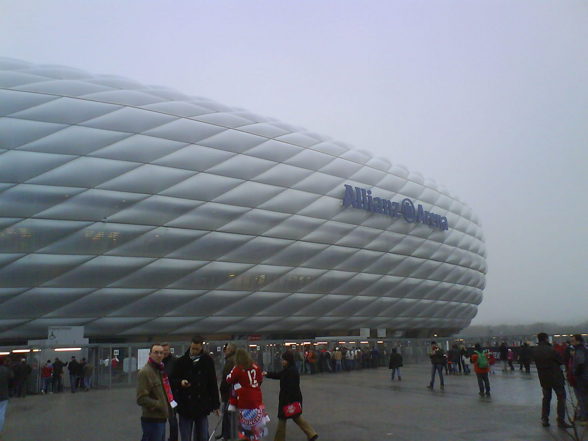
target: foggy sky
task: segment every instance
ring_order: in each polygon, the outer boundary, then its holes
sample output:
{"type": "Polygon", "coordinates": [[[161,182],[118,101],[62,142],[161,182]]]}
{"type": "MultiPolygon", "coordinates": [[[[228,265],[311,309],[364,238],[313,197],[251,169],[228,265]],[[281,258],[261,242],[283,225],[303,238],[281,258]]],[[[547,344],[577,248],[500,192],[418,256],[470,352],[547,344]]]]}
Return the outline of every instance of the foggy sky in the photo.
{"type": "Polygon", "coordinates": [[[472,324],[524,323],[558,321],[572,322],[588,319],[588,195],[588,5],[587,1],[487,0],[277,1],[224,0],[120,1],[0,0],[0,55],[38,63],[64,64],[98,74],[116,74],[149,84],[158,84],[283,120],[383,156],[447,187],[451,193],[472,207],[481,220],[486,240],[488,271],[484,300],[472,324]]]}

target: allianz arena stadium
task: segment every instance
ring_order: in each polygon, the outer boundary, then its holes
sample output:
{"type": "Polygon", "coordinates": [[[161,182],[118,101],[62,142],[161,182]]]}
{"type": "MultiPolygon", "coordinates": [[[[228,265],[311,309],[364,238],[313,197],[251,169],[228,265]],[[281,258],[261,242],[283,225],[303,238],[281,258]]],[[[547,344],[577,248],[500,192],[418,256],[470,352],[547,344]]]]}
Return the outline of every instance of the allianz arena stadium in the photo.
{"type": "Polygon", "coordinates": [[[46,337],[48,326],[84,326],[86,337],[126,337],[200,333],[206,335],[351,335],[361,328],[386,329],[389,335],[421,337],[452,334],[469,325],[482,299],[486,273],[485,246],[480,224],[472,210],[442,187],[383,158],[279,121],[158,86],[147,86],[122,77],[92,74],[69,67],[36,64],[0,57],[0,339],[46,337]]]}

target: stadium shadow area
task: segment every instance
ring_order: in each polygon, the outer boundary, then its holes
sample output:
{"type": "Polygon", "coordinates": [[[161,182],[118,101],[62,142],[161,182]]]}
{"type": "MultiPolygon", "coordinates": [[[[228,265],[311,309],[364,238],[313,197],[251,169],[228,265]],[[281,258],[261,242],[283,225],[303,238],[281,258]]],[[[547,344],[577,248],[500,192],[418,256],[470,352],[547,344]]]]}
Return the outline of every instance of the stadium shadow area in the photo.
{"type": "MultiPolygon", "coordinates": [[[[340,373],[305,376],[301,380],[304,399],[304,416],[319,433],[321,441],[525,441],[547,441],[572,439],[555,424],[555,402],[552,403],[552,426],[544,429],[540,423],[541,392],[536,374],[526,375],[518,371],[491,375],[492,398],[479,398],[475,375],[446,377],[445,390],[428,390],[429,366],[425,365],[404,366],[401,381],[390,382],[388,370],[383,368],[340,373]]],[[[119,389],[37,396],[10,400],[3,441],[128,441],[140,439],[140,409],[135,403],[134,388],[119,389]]],[[[269,440],[273,439],[276,423],[277,400],[279,384],[276,380],[266,380],[263,384],[264,399],[271,418],[269,440]]],[[[290,421],[286,438],[291,441],[304,441],[305,435],[290,421]]],[[[217,416],[210,416],[210,427],[216,426],[217,416]]],[[[581,433],[585,428],[580,428],[580,439],[588,439],[588,435],[581,433]]]]}

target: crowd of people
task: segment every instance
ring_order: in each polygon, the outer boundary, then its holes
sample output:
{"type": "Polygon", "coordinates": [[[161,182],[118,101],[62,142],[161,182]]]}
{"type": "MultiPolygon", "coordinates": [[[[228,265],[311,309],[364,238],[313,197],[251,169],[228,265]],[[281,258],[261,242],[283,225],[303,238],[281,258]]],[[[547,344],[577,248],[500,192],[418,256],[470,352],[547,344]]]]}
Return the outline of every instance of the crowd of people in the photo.
{"type": "MultiPolygon", "coordinates": [[[[393,348],[389,355],[375,347],[317,346],[313,345],[284,347],[285,351],[248,351],[231,343],[224,344],[222,364],[215,366],[214,354],[204,350],[202,337],[196,336],[192,340],[187,351],[179,357],[174,356],[168,343],[155,344],[150,347],[148,363],[139,371],[137,378],[137,402],[142,408],[143,441],[164,441],[166,429],[169,425],[169,441],[207,441],[211,439],[208,417],[212,412],[220,417],[218,426],[213,429],[218,439],[259,441],[267,435],[267,424],[273,413],[265,408],[261,386],[265,378],[280,380],[279,405],[276,413],[277,425],[274,441],[284,441],[286,437],[286,423],[289,418],[301,429],[309,440],[316,440],[318,435],[312,426],[302,415],[302,395],[300,389],[300,376],[321,373],[335,373],[382,366],[387,359],[391,381],[402,381],[401,370],[405,368],[401,347],[393,348]],[[216,372],[221,372],[219,386],[216,372]]],[[[524,376],[531,373],[531,362],[535,364],[543,393],[541,420],[543,426],[549,426],[550,405],[553,393],[557,400],[557,426],[566,430],[574,425],[588,426],[588,350],[582,335],[574,335],[569,341],[550,345],[548,335],[540,332],[537,336],[538,345],[532,347],[528,342],[511,346],[505,342],[495,347],[470,346],[457,342],[447,349],[433,341],[427,351],[431,364],[431,376],[427,387],[434,390],[437,379],[440,388],[445,389],[445,375],[469,375],[473,372],[477,380],[479,395],[485,399],[491,396],[491,375],[500,369],[508,376],[518,368],[524,376]],[[577,406],[573,415],[566,415],[567,384],[576,398],[577,406]]],[[[63,376],[68,372],[72,393],[92,388],[92,365],[73,356],[68,363],[57,358],[48,361],[40,367],[41,394],[63,392],[63,376]]],[[[24,397],[27,391],[27,382],[32,370],[26,359],[0,359],[0,428],[2,427],[8,397],[24,397]]]]}
{"type": "MultiPolygon", "coordinates": [[[[285,350],[281,357],[282,370],[266,372],[261,366],[274,366],[274,360],[260,360],[256,363],[249,352],[230,343],[224,346],[224,361],[219,394],[216,385],[214,360],[202,350],[202,340],[198,337],[193,340],[189,350],[181,357],[176,359],[170,353],[168,344],[151,346],[152,358],[138,376],[145,379],[144,369],[165,374],[160,383],[164,385],[158,392],[162,402],[161,409],[168,409],[159,415],[157,434],[144,425],[155,420],[149,418],[148,389],[138,388],[137,401],[144,409],[142,441],[164,441],[166,421],[170,424],[170,441],[178,441],[178,433],[182,441],[203,441],[209,438],[208,415],[213,412],[222,415],[222,427],[217,439],[230,440],[237,438],[254,441],[261,440],[267,433],[268,414],[263,403],[263,397],[260,386],[265,378],[280,379],[279,405],[277,415],[278,423],[274,441],[285,441],[286,421],[291,418],[311,441],[319,437],[313,428],[302,416],[302,398],[299,385],[301,374],[332,373],[380,366],[383,356],[377,348],[341,347],[315,349],[311,346],[285,350]],[[161,362],[156,358],[161,346],[161,362]]],[[[476,377],[480,397],[491,398],[490,374],[501,364],[504,373],[514,372],[516,362],[524,375],[529,374],[531,362],[535,363],[543,394],[541,418],[543,426],[548,426],[552,393],[557,396],[557,426],[563,429],[571,428],[574,423],[584,426],[588,425],[588,350],[581,335],[575,335],[571,341],[553,346],[549,342],[547,334],[539,333],[537,346],[533,347],[527,342],[517,346],[510,346],[504,341],[499,347],[483,348],[478,344],[468,347],[455,343],[447,352],[433,340],[428,351],[432,367],[428,389],[434,389],[437,377],[441,389],[445,388],[444,375],[468,375],[473,371],[476,377]],[[565,407],[566,394],[565,385],[566,378],[573,390],[578,402],[576,412],[566,420],[565,407]]],[[[402,381],[403,356],[394,347],[389,355],[390,380],[402,381]]]]}
{"type": "MultiPolygon", "coordinates": [[[[58,357],[53,360],[48,360],[40,366],[39,373],[41,387],[40,388],[41,394],[45,394],[60,393],[64,391],[64,375],[67,373],[69,377],[70,390],[73,394],[78,390],[82,390],[89,391],[92,387],[93,370],[93,365],[83,358],[79,361],[73,355],[69,362],[63,361],[58,357]]],[[[27,362],[26,358],[6,358],[3,363],[6,368],[10,370],[12,374],[8,384],[8,393],[9,397],[21,398],[26,397],[28,390],[28,383],[33,370],[32,366],[27,362]]]]}
{"type": "Polygon", "coordinates": [[[53,361],[49,360],[42,366],[40,371],[41,381],[41,394],[59,393],[64,391],[63,381],[63,377],[66,367],[69,375],[70,390],[73,394],[78,390],[82,390],[89,391],[92,387],[93,369],[93,365],[84,358],[78,361],[74,355],[69,362],[63,362],[57,356],[53,361]]]}
{"type": "Polygon", "coordinates": [[[230,440],[239,439],[249,441],[258,441],[267,435],[267,427],[270,417],[264,405],[261,387],[264,378],[280,380],[279,404],[277,414],[278,422],[274,441],[285,441],[287,420],[291,418],[306,435],[309,441],[317,441],[318,435],[311,425],[302,416],[302,396],[300,388],[300,372],[296,364],[295,351],[287,350],[281,354],[281,369],[274,371],[265,371],[254,361],[249,352],[230,343],[224,346],[224,363],[220,385],[218,387],[214,359],[204,350],[202,337],[196,336],[192,339],[189,349],[179,358],[172,354],[168,343],[153,344],[150,349],[148,363],[138,372],[137,391],[137,403],[142,409],[141,425],[142,429],[142,441],[165,441],[166,425],[169,425],[169,441],[206,441],[210,439],[208,416],[212,413],[222,417],[219,421],[222,425],[217,439],[230,440]]]}
{"type": "MultiPolygon", "coordinates": [[[[576,334],[568,342],[551,345],[547,334],[540,332],[537,336],[538,345],[532,348],[527,341],[518,347],[509,347],[505,341],[497,348],[483,348],[478,344],[468,348],[454,344],[447,353],[433,340],[428,353],[431,361],[431,378],[427,388],[434,389],[435,381],[438,376],[441,390],[445,389],[444,374],[467,375],[471,372],[469,365],[473,366],[477,380],[480,397],[491,397],[490,373],[494,373],[494,367],[499,360],[504,373],[515,371],[514,362],[519,362],[519,370],[529,375],[531,361],[535,364],[543,394],[541,420],[543,426],[548,428],[552,394],[555,393],[557,400],[557,426],[566,429],[574,427],[569,423],[576,423],[581,426],[588,426],[588,349],[581,334],[576,334]],[[566,381],[573,390],[577,404],[574,414],[566,418],[566,381]]],[[[392,371],[390,380],[394,381],[395,374],[401,379],[399,369],[402,365],[402,357],[394,351],[390,357],[389,367],[392,371]]]]}
{"type": "Polygon", "coordinates": [[[295,365],[300,375],[321,373],[326,372],[335,373],[367,368],[377,368],[381,363],[382,359],[382,355],[376,347],[356,347],[336,346],[331,350],[326,346],[317,349],[310,345],[305,347],[303,346],[297,349],[292,349],[295,365]]]}

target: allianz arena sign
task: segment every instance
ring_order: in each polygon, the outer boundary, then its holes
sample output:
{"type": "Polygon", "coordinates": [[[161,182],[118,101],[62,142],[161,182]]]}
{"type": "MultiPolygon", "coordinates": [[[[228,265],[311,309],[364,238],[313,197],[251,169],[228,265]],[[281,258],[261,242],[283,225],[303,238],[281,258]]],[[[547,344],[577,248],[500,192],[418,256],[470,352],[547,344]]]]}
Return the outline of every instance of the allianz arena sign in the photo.
{"type": "Polygon", "coordinates": [[[420,223],[425,224],[443,231],[448,230],[448,221],[446,217],[425,210],[420,203],[416,209],[414,203],[410,198],[405,198],[399,203],[386,199],[373,196],[371,190],[359,187],[353,187],[345,183],[345,191],[343,199],[343,207],[351,207],[365,210],[370,212],[384,214],[394,218],[401,217],[408,223],[420,223]]]}

